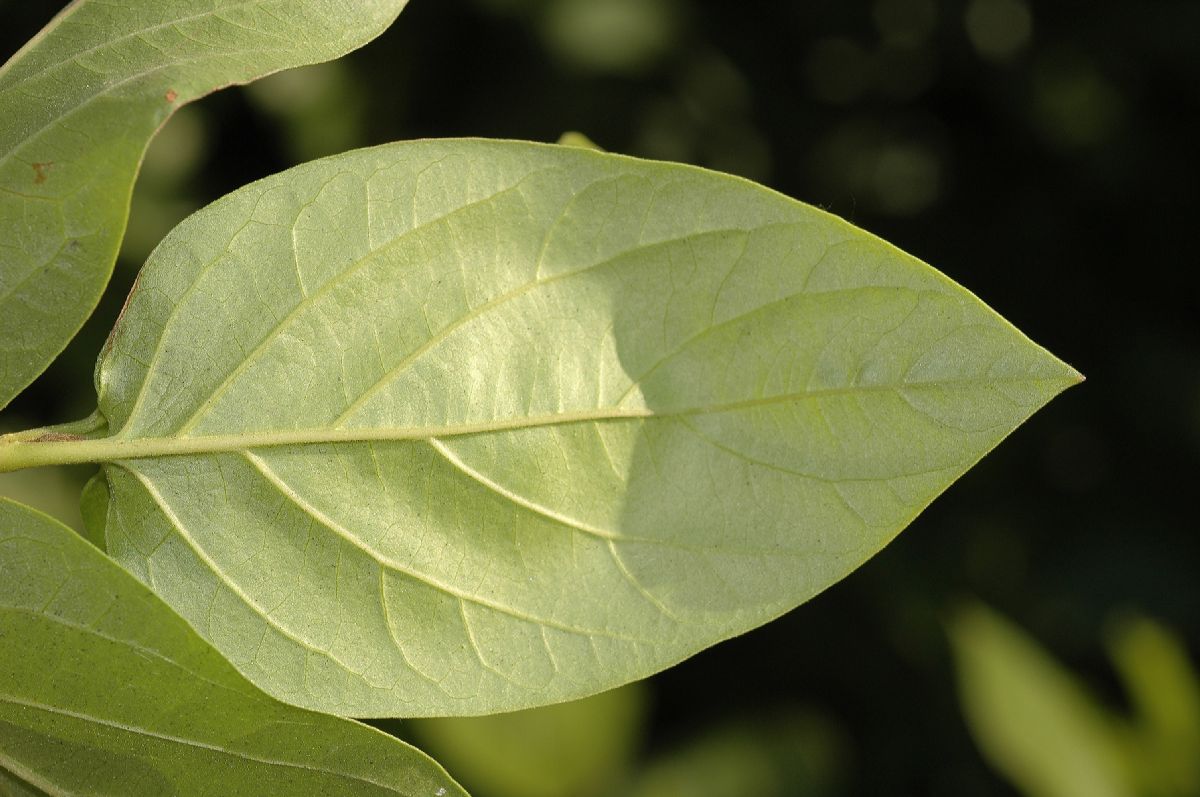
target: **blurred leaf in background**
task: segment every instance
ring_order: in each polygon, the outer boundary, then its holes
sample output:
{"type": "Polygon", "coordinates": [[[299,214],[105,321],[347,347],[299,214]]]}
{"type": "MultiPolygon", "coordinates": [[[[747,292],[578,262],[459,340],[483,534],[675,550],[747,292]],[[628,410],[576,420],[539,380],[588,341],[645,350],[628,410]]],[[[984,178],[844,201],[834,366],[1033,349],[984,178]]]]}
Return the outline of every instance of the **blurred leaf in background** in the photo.
{"type": "Polygon", "coordinates": [[[277,73],[247,86],[244,90],[255,107],[272,118],[280,125],[288,157],[296,164],[353,149],[363,141],[364,118],[369,108],[369,95],[363,84],[343,61],[335,61],[277,73]]]}
{"type": "Polygon", "coordinates": [[[1032,16],[1028,5],[1022,0],[972,0],[968,3],[964,16],[964,23],[969,40],[981,57],[997,63],[1003,63],[1012,59],[1028,46],[1032,35],[1032,16]]]}
{"type": "Polygon", "coordinates": [[[844,793],[844,773],[847,766],[847,742],[838,728],[828,719],[812,711],[797,709],[772,716],[728,723],[705,732],[678,748],[650,762],[639,774],[632,788],[624,793],[637,797],[772,797],[820,797],[844,793]]]}
{"type": "Polygon", "coordinates": [[[544,4],[540,14],[540,30],[548,48],[564,66],[590,72],[637,75],[644,72],[671,50],[679,34],[680,22],[679,10],[671,0],[553,0],[544,4]]]}
{"type": "Polygon", "coordinates": [[[1115,621],[1107,639],[1109,652],[1131,702],[1134,718],[1128,733],[1128,760],[1140,795],[1200,795],[1200,677],[1190,661],[1184,644],[1177,635],[1155,622],[1138,616],[1128,616],[1115,621]]]}
{"type": "Polygon", "coordinates": [[[1131,720],[1105,707],[1086,686],[1017,627],[981,605],[962,609],[951,623],[950,635],[957,663],[962,704],[971,731],[986,758],[1028,797],[1183,797],[1200,793],[1200,683],[1181,642],[1165,628],[1145,618],[1126,618],[1116,623],[1109,637],[1109,649],[1131,700],[1134,715],[1131,720]]]}
{"type": "Polygon", "coordinates": [[[484,717],[411,720],[403,723],[403,730],[477,797],[768,797],[824,797],[843,793],[850,746],[842,730],[830,719],[811,709],[784,708],[765,715],[728,720],[685,735],[671,744],[648,753],[642,750],[648,710],[648,685],[637,683],[585,699],[536,709],[484,717]]]}
{"type": "Polygon", "coordinates": [[[404,723],[424,750],[445,766],[477,797],[600,797],[616,793],[627,776],[641,739],[646,710],[646,693],[642,684],[636,683],[584,699],[535,709],[483,717],[423,719],[404,723]]]}
{"type": "Polygon", "coordinates": [[[129,222],[120,250],[119,268],[135,273],[150,252],[170,229],[201,205],[189,189],[210,145],[209,123],[203,106],[189,105],[178,110],[167,122],[151,142],[146,152],[132,198],[129,222]]]}

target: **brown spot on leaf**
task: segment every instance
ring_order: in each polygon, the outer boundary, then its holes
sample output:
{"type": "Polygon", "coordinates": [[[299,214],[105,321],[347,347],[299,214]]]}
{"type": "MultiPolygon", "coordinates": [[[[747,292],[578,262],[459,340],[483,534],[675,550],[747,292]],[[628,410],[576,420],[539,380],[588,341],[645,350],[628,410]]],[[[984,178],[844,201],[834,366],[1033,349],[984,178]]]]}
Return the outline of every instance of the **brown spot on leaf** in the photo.
{"type": "Polygon", "coordinates": [[[36,162],[32,164],[35,175],[34,180],[34,184],[41,184],[45,182],[49,172],[54,162],[36,162]]]}
{"type": "Polygon", "coordinates": [[[165,101],[173,103],[178,97],[178,93],[173,89],[169,89],[164,95],[165,101]]]}

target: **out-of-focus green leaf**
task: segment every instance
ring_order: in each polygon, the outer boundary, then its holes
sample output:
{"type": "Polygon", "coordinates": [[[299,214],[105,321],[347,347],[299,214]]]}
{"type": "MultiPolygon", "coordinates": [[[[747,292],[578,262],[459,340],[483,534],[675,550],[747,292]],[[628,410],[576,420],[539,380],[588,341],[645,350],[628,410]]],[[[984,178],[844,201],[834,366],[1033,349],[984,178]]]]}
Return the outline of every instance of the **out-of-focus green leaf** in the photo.
{"type": "Polygon", "coordinates": [[[557,143],[564,146],[570,146],[599,151],[604,150],[583,133],[576,131],[567,131],[562,134],[557,143]]]}
{"type": "Polygon", "coordinates": [[[1136,793],[1129,778],[1124,730],[1078,683],[1021,630],[980,605],[962,610],[949,627],[958,669],[961,698],[970,729],[984,755],[1028,797],[1134,797],[1136,793]]]}
{"type": "Polygon", "coordinates": [[[1144,618],[1129,616],[1117,624],[1109,640],[1111,654],[1128,692],[1136,714],[1133,729],[1131,764],[1145,795],[1200,795],[1200,680],[1181,640],[1159,624],[1144,618]]]}
{"type": "Polygon", "coordinates": [[[372,104],[366,88],[343,61],[336,61],[279,73],[247,86],[246,93],[254,104],[277,119],[282,129],[288,153],[294,162],[301,162],[338,153],[359,145],[363,138],[363,129],[372,104]]]}
{"type": "Polygon", "coordinates": [[[66,527],[16,502],[0,500],[0,725],[0,788],[12,794],[171,795],[407,795],[411,797],[466,795],[434,762],[415,749],[363,725],[282,705],[256,690],[152,593],[66,527]]]}
{"type": "Polygon", "coordinates": [[[679,34],[680,22],[679,7],[671,0],[557,0],[543,5],[540,26],[544,42],[562,63],[579,70],[634,75],[644,72],[669,50],[672,42],[679,34]]]}
{"type": "Polygon", "coordinates": [[[845,759],[844,741],[840,733],[822,717],[806,712],[797,712],[752,723],[734,723],[709,731],[675,751],[649,764],[626,793],[636,797],[767,797],[820,797],[837,794],[845,759]]]}
{"type": "Polygon", "coordinates": [[[473,718],[451,718],[416,720],[407,724],[423,748],[443,764],[478,797],[590,797],[612,794],[625,776],[639,739],[644,711],[643,688],[635,684],[580,700],[512,713],[473,718]]]}
{"type": "Polygon", "coordinates": [[[355,49],[380,33],[398,14],[407,0],[120,0],[76,0],[0,69],[0,296],[0,409],[46,368],[91,313],[110,276],[124,230],[133,182],[149,139],[177,107],[224,86],[248,81],[285,68],[330,59],[355,49]]]}
{"type": "Polygon", "coordinates": [[[730,175],[567,147],[468,140],[393,144],[313,162],[245,187],[184,221],[153,254],[97,367],[99,402],[109,437],[70,442],[0,442],[0,468],[73,460],[108,461],[107,550],[172,604],[254,682],[289,702],[353,716],[472,715],[580,698],[644,676],[789,610],[843,577],[887,543],[947,486],[1046,401],[1081,378],[943,274],[837,218],[730,175]]]}

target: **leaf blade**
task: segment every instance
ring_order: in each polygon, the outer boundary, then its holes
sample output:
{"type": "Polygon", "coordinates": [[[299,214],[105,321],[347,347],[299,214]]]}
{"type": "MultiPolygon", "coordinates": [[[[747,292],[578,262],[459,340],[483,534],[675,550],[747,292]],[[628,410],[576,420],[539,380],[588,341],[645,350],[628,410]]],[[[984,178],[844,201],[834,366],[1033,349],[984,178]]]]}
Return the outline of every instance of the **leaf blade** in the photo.
{"type": "Polygon", "coordinates": [[[0,500],[0,570],[16,577],[0,589],[0,635],[13,642],[0,647],[0,664],[7,675],[0,687],[0,767],[19,783],[48,792],[209,794],[214,793],[464,794],[437,765],[417,751],[366,726],[285,706],[266,697],[242,678],[153,594],[63,525],[7,499],[0,500]]]}
{"type": "Polygon", "coordinates": [[[202,5],[182,0],[167,3],[136,0],[118,5],[83,0],[69,6],[0,69],[0,111],[7,122],[0,132],[0,352],[0,409],[41,372],[79,329],[107,284],[125,227],[131,189],[147,143],[176,108],[224,86],[247,82],[280,69],[334,58],[362,45],[386,28],[407,0],[378,0],[355,4],[353,15],[328,0],[261,0],[202,5]]]}
{"type": "Polygon", "coordinates": [[[132,511],[109,525],[109,550],[145,581],[156,567],[182,576],[154,584],[180,610],[217,601],[223,609],[203,632],[257,683],[289,701],[362,715],[469,714],[579,697],[647,674],[781,614],[842,577],[885,544],[931,500],[1037,408],[1079,377],[942,274],[836,218],[733,177],[574,149],[470,140],[395,144],[318,161],[248,187],[186,221],[156,251],[97,371],[100,405],[115,435],[90,449],[122,464],[105,468],[115,503],[132,511]],[[238,640],[267,634],[276,655],[271,672],[253,663],[238,640]],[[201,359],[192,354],[194,340],[210,341],[201,359]]]}

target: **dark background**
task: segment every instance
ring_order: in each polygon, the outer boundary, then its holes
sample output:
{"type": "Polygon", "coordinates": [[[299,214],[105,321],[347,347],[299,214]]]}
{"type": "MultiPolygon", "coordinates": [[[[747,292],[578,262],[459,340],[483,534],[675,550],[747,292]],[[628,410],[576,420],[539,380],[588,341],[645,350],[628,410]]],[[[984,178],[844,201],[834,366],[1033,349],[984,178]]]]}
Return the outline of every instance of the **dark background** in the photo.
{"type": "MultiPolygon", "coordinates": [[[[959,710],[944,623],[962,599],[977,598],[1021,624],[1118,709],[1123,699],[1100,643],[1107,623],[1120,611],[1135,610],[1162,621],[1200,651],[1200,558],[1195,507],[1200,458],[1200,344],[1196,186],[1200,168],[1200,2],[933,0],[727,2],[714,0],[415,0],[387,34],[334,65],[220,93],[178,114],[152,149],[136,193],[126,249],[101,309],[61,360],[4,414],[8,423],[41,424],[87,415],[92,363],[143,257],[181,215],[249,181],[303,160],[356,146],[417,137],[478,136],[547,140],[577,129],[610,151],[695,163],[740,174],[845,217],[939,267],[1089,379],[1050,404],[930,507],[897,541],[841,584],[763,629],[716,647],[653,679],[643,754],[649,759],[707,727],[763,721],[795,706],[819,719],[838,751],[821,794],[1014,795],[977,752],[959,710]]],[[[62,4],[32,0],[0,0],[0,60],[36,31],[62,4]]]]}

